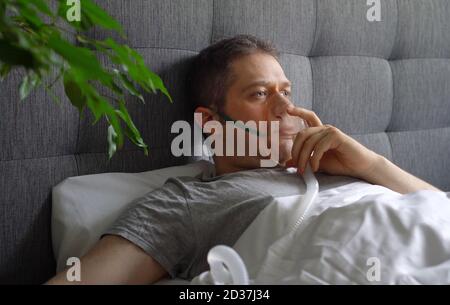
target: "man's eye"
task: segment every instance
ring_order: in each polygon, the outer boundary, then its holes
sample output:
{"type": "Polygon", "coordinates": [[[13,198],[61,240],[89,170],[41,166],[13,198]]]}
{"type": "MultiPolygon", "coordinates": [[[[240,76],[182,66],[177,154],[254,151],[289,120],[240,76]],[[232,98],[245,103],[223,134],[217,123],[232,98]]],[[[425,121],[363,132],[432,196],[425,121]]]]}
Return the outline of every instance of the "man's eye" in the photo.
{"type": "Polygon", "coordinates": [[[282,93],[282,94],[286,96],[290,96],[291,94],[291,92],[287,90],[283,90],[282,93]]]}
{"type": "Polygon", "coordinates": [[[262,91],[258,91],[256,92],[252,95],[258,98],[265,97],[267,95],[266,92],[262,91]]]}

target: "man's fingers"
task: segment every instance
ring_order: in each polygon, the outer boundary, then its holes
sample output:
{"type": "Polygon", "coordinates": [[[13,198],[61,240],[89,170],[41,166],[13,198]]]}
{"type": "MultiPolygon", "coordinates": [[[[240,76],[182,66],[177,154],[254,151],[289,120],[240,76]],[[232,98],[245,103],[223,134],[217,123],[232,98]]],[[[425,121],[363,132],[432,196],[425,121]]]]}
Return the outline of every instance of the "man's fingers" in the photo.
{"type": "Polygon", "coordinates": [[[287,167],[295,167],[296,164],[294,162],[292,158],[286,162],[285,165],[287,167]]]}
{"type": "Polygon", "coordinates": [[[304,143],[301,149],[299,158],[298,159],[298,169],[301,173],[305,170],[307,162],[309,161],[316,145],[322,138],[326,136],[326,133],[322,132],[319,132],[309,137],[304,143]]]}
{"type": "Polygon", "coordinates": [[[305,129],[298,133],[294,141],[293,146],[291,152],[291,156],[294,166],[297,166],[298,162],[299,155],[302,148],[304,142],[311,136],[323,130],[323,127],[311,127],[305,129]]]}
{"type": "Polygon", "coordinates": [[[311,158],[311,167],[313,171],[314,172],[315,172],[319,169],[320,163],[321,160],[325,152],[326,152],[331,148],[332,144],[332,140],[333,140],[329,133],[328,134],[319,140],[314,148],[314,153],[312,157],[311,158]]]}
{"type": "Polygon", "coordinates": [[[312,111],[299,107],[291,106],[293,107],[288,108],[287,111],[290,115],[292,115],[300,117],[306,121],[310,127],[314,127],[321,126],[323,125],[321,121],[317,115],[312,111]]]}

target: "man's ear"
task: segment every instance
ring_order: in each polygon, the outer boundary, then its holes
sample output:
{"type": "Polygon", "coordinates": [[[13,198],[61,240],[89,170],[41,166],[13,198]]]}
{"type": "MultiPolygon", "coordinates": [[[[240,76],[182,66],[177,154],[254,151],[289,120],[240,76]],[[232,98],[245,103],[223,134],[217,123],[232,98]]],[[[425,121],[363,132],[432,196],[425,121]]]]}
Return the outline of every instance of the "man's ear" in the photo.
{"type": "Polygon", "coordinates": [[[200,113],[201,115],[201,120],[200,117],[195,116],[195,123],[198,124],[203,130],[203,128],[207,121],[216,120],[216,113],[210,109],[206,107],[204,107],[200,106],[195,109],[195,113],[200,113]]]}

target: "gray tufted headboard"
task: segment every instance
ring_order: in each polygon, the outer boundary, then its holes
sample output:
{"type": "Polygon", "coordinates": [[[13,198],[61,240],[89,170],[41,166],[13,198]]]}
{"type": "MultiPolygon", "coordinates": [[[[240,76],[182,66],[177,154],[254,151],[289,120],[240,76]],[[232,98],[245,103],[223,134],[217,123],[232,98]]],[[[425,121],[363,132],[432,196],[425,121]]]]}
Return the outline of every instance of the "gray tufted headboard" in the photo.
{"type": "MultiPolygon", "coordinates": [[[[131,113],[151,150],[148,157],[129,144],[108,163],[105,124],[90,125],[88,116],[82,119],[66,99],[59,107],[43,90],[35,91],[32,97],[23,102],[18,99],[18,74],[0,84],[0,283],[41,283],[53,275],[55,268],[51,244],[51,188],[66,177],[108,171],[138,172],[184,163],[186,159],[172,157],[170,153],[170,126],[173,121],[193,117],[185,101],[183,80],[189,58],[214,41],[240,33],[248,33],[273,41],[282,53],[281,60],[287,75],[294,84],[294,100],[297,105],[313,109],[324,122],[335,125],[375,151],[386,156],[403,168],[445,190],[450,190],[450,0],[381,0],[381,22],[369,22],[366,18],[367,0],[103,0],[97,2],[123,23],[129,38],[128,44],[139,50],[152,70],[161,75],[174,99],[172,105],[161,95],[146,95],[146,105],[130,101],[131,113]]],[[[58,87],[58,93],[63,96],[63,89],[58,87]]],[[[105,34],[92,32],[97,37],[105,34]]]]}

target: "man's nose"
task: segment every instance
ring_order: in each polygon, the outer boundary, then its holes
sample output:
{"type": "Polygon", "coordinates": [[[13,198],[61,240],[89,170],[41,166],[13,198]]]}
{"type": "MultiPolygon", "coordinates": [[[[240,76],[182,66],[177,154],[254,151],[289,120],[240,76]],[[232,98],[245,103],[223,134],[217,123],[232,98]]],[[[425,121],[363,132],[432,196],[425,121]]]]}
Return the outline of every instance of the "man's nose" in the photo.
{"type": "Polygon", "coordinates": [[[288,115],[287,110],[287,109],[293,105],[291,101],[285,96],[280,93],[279,94],[276,98],[274,98],[271,106],[271,110],[270,112],[278,119],[284,119],[282,118],[288,115]]]}

